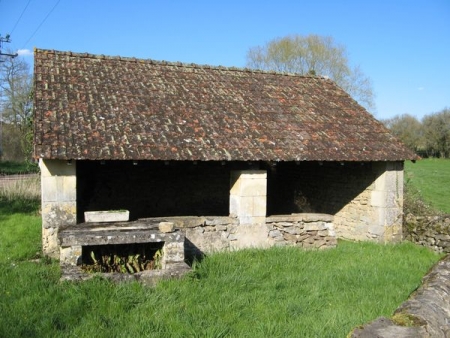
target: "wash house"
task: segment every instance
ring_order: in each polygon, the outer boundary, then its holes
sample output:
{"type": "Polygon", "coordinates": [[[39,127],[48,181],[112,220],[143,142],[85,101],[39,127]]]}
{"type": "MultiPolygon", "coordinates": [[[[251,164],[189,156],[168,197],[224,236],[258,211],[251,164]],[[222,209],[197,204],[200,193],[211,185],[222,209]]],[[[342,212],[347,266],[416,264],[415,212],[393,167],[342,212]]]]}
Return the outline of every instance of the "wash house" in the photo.
{"type": "Polygon", "coordinates": [[[42,181],[42,238],[44,254],[60,258],[60,251],[71,245],[60,233],[62,229],[89,231],[90,225],[85,219],[86,211],[129,210],[129,229],[149,222],[170,221],[184,235],[184,252],[199,253],[255,246],[292,245],[303,247],[328,247],[336,245],[336,238],[389,242],[401,240],[403,197],[403,161],[416,159],[386,128],[328,78],[240,69],[36,49],[34,67],[34,155],[40,162],[42,181]]]}

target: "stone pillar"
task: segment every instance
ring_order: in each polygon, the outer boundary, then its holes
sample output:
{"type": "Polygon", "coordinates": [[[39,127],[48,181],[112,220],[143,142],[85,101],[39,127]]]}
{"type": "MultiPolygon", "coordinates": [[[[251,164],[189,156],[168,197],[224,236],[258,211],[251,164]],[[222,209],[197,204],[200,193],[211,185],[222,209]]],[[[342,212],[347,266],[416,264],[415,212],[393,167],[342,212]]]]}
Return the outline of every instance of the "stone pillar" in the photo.
{"type": "Polygon", "coordinates": [[[54,258],[59,258],[59,246],[57,238],[58,228],[62,225],[76,225],[76,161],[71,161],[70,166],[67,161],[57,160],[46,160],[40,159],[41,178],[42,210],[42,248],[44,254],[54,258]]]}
{"type": "Polygon", "coordinates": [[[402,237],[403,201],[403,162],[376,162],[373,166],[374,170],[380,174],[375,181],[373,190],[371,192],[370,204],[373,211],[373,220],[372,224],[369,228],[369,232],[374,235],[380,240],[387,242],[401,241],[402,237]]]}
{"type": "Polygon", "coordinates": [[[265,224],[267,196],[267,173],[263,170],[243,170],[239,171],[231,171],[230,208],[230,216],[238,218],[241,225],[265,224]]]}

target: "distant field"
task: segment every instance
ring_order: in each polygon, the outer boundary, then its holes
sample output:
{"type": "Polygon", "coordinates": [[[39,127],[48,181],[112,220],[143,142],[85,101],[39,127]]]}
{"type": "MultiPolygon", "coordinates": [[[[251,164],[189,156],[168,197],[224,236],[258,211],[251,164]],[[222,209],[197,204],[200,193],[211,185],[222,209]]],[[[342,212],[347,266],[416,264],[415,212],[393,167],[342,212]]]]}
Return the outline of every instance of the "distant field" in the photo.
{"type": "Polygon", "coordinates": [[[22,174],[35,173],[39,172],[39,168],[37,164],[37,163],[14,162],[7,161],[0,161],[0,175],[9,175],[22,174]]]}
{"type": "Polygon", "coordinates": [[[413,163],[407,160],[405,163],[405,181],[409,180],[412,185],[419,191],[425,202],[430,204],[431,206],[444,212],[450,214],[450,159],[424,159],[413,163]]]}

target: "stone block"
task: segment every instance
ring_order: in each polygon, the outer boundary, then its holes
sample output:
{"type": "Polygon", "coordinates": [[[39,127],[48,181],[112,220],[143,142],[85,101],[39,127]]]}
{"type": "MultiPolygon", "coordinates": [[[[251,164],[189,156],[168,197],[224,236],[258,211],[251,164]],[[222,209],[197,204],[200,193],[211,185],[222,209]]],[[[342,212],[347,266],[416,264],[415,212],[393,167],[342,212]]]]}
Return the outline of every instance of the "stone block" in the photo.
{"type": "Polygon", "coordinates": [[[76,201],[76,176],[74,175],[72,176],[66,176],[59,178],[58,187],[59,188],[58,193],[58,201],[62,201],[67,202],[72,201],[76,201]]]}
{"type": "Polygon", "coordinates": [[[81,264],[82,256],[82,247],[80,246],[72,246],[68,247],[61,247],[60,250],[60,264],[64,264],[74,266],[81,264]]]}
{"type": "Polygon", "coordinates": [[[174,231],[175,229],[174,223],[172,222],[160,222],[159,225],[159,230],[162,232],[166,233],[170,233],[174,231]]]}
{"type": "Polygon", "coordinates": [[[302,242],[306,240],[306,239],[310,237],[310,235],[306,234],[302,234],[304,235],[299,235],[297,238],[297,240],[298,242],[302,242]]]}
{"type": "Polygon", "coordinates": [[[255,216],[257,217],[253,217],[253,224],[257,224],[264,225],[266,224],[265,219],[266,221],[266,217],[264,216],[255,216]]]}
{"type": "Polygon", "coordinates": [[[43,228],[48,228],[53,227],[57,228],[61,225],[76,225],[76,202],[42,202],[42,210],[43,228]]]}
{"type": "Polygon", "coordinates": [[[318,231],[318,236],[321,237],[327,237],[329,235],[329,231],[327,230],[322,230],[318,231]]]}
{"type": "Polygon", "coordinates": [[[269,228],[263,223],[261,224],[256,224],[242,225],[237,227],[236,235],[236,241],[233,241],[230,245],[232,249],[238,249],[256,247],[269,247],[269,228]]]}
{"type": "Polygon", "coordinates": [[[97,222],[117,222],[128,221],[129,219],[129,212],[128,210],[120,211],[122,210],[119,210],[115,211],[96,211],[84,212],[84,216],[85,220],[86,223],[97,222]]]}
{"type": "Polygon", "coordinates": [[[253,210],[254,208],[254,197],[250,196],[240,197],[240,202],[238,214],[238,217],[245,216],[254,216],[253,210]]]}
{"type": "Polygon", "coordinates": [[[397,224],[393,224],[393,225],[385,227],[384,237],[384,241],[387,242],[401,242],[402,238],[402,225],[397,224]]]}
{"type": "Polygon", "coordinates": [[[237,217],[240,211],[240,203],[241,199],[239,196],[235,195],[230,195],[229,198],[229,213],[230,217],[237,217]]]}
{"type": "Polygon", "coordinates": [[[275,223],[276,226],[283,227],[292,227],[293,225],[293,223],[291,222],[279,222],[275,223]]]}
{"type": "Polygon", "coordinates": [[[283,236],[281,232],[281,231],[274,229],[276,230],[271,230],[269,233],[269,237],[274,238],[274,239],[277,238],[283,238],[283,236]]]}
{"type": "Polygon", "coordinates": [[[241,179],[240,181],[239,194],[241,196],[266,196],[267,194],[267,183],[266,179],[241,179]]]}
{"type": "Polygon", "coordinates": [[[234,217],[228,217],[221,216],[217,217],[206,217],[205,225],[217,226],[222,225],[226,226],[232,224],[236,224],[238,223],[236,218],[234,217]]]}
{"type": "Polygon", "coordinates": [[[304,226],[303,230],[306,231],[314,231],[327,230],[327,227],[326,227],[324,222],[315,222],[311,223],[305,223],[304,226]]]}
{"type": "Polygon", "coordinates": [[[175,228],[191,228],[205,225],[206,221],[206,217],[190,216],[176,216],[172,217],[160,217],[146,218],[143,220],[148,221],[153,221],[154,223],[165,222],[170,222],[174,223],[175,228]]]}
{"type": "Polygon", "coordinates": [[[42,249],[44,254],[56,259],[59,259],[59,244],[57,236],[57,229],[52,227],[53,228],[42,228],[42,249]]]}
{"type": "Polygon", "coordinates": [[[283,227],[282,230],[283,231],[286,233],[288,233],[294,235],[298,235],[304,232],[304,230],[298,227],[290,226],[292,227],[283,227]]]}
{"type": "Polygon", "coordinates": [[[240,172],[240,178],[243,179],[267,179],[267,172],[264,170],[243,170],[238,172],[240,172]]]}
{"type": "Polygon", "coordinates": [[[382,207],[382,208],[387,206],[387,199],[386,192],[384,191],[379,190],[375,190],[371,192],[371,206],[376,207],[382,207]]]}
{"type": "Polygon", "coordinates": [[[285,233],[283,236],[285,240],[291,243],[295,243],[298,242],[299,235],[298,237],[298,235],[288,234],[290,233],[285,233]]]}
{"type": "Polygon", "coordinates": [[[41,185],[42,201],[45,202],[56,202],[58,198],[57,199],[58,194],[57,177],[44,177],[44,175],[41,179],[41,185]]]}
{"type": "Polygon", "coordinates": [[[76,161],[72,161],[70,165],[67,164],[67,161],[61,160],[47,160],[49,159],[43,160],[41,159],[39,163],[41,173],[41,177],[62,176],[76,176],[76,161]]]}
{"type": "Polygon", "coordinates": [[[229,209],[231,217],[238,217],[240,224],[251,224],[251,222],[260,222],[258,218],[266,216],[266,210],[267,198],[266,194],[267,186],[267,176],[266,171],[254,170],[234,171],[231,174],[230,204],[229,209]]]}
{"type": "Polygon", "coordinates": [[[265,217],[266,215],[267,202],[266,201],[266,196],[256,196],[258,197],[253,197],[253,209],[252,216],[257,217],[265,217]]]}

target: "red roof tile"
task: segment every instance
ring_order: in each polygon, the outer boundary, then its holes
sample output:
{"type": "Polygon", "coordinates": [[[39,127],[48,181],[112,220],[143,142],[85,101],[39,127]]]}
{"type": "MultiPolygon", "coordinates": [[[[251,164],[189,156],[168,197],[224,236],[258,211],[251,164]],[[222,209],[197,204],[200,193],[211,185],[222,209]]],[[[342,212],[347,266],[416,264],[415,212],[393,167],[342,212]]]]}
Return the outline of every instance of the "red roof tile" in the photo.
{"type": "Polygon", "coordinates": [[[338,161],[377,161],[415,159],[415,155],[390,134],[382,124],[376,120],[346,93],[330,80],[322,78],[238,69],[94,55],[36,49],[34,66],[35,156],[47,159],[76,159],[191,160],[338,161]]]}

